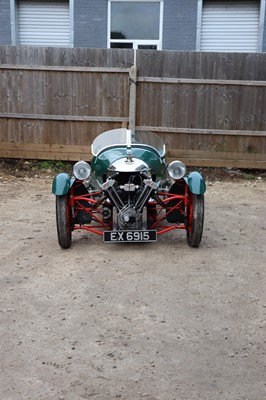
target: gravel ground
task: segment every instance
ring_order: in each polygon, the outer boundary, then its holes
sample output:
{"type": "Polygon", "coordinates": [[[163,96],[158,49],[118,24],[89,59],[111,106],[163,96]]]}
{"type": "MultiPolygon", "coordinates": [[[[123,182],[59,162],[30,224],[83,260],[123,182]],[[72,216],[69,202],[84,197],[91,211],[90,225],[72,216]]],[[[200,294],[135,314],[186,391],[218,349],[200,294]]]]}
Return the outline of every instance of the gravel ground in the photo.
{"type": "Polygon", "coordinates": [[[0,305],[0,347],[1,353],[0,400],[80,400],[85,399],[100,400],[119,399],[132,400],[262,400],[266,398],[266,339],[265,331],[266,297],[265,293],[266,183],[264,174],[228,171],[225,179],[220,175],[210,173],[207,180],[205,229],[201,246],[197,249],[188,248],[184,232],[173,232],[160,236],[156,244],[104,244],[97,235],[75,232],[71,249],[63,250],[58,246],[56,234],[54,202],[49,174],[26,168],[24,174],[11,172],[2,165],[0,172],[1,252],[0,305]]]}

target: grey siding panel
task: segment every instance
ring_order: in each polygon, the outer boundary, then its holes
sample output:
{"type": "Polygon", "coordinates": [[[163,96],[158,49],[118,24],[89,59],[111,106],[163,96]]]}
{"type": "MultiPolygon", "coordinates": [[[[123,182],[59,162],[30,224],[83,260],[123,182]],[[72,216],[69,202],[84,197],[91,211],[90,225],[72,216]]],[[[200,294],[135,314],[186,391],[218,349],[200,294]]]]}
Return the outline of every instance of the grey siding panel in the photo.
{"type": "Polygon", "coordinates": [[[197,20],[197,0],[164,0],[164,13],[163,36],[163,50],[183,50],[192,51],[196,50],[196,42],[197,20]]]}
{"type": "Polygon", "coordinates": [[[107,0],[74,0],[74,47],[107,48],[107,0]]]}
{"type": "Polygon", "coordinates": [[[11,30],[10,9],[10,0],[1,0],[0,3],[0,45],[7,45],[11,44],[11,30]]]}

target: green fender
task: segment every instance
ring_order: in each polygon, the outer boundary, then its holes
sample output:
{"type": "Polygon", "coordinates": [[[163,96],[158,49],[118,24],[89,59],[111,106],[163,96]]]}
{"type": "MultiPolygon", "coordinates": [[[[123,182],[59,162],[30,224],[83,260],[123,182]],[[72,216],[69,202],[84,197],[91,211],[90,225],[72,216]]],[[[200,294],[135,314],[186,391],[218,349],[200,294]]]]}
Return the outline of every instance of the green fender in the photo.
{"type": "Polygon", "coordinates": [[[52,193],[56,195],[63,195],[67,193],[73,184],[75,180],[75,178],[71,178],[69,174],[65,173],[58,173],[60,174],[56,175],[53,181],[52,188],[52,193]]]}
{"type": "Polygon", "coordinates": [[[192,172],[186,177],[184,179],[188,185],[191,192],[198,195],[200,194],[204,194],[206,190],[206,186],[204,180],[202,176],[199,172],[195,171],[193,172],[192,172]]]}

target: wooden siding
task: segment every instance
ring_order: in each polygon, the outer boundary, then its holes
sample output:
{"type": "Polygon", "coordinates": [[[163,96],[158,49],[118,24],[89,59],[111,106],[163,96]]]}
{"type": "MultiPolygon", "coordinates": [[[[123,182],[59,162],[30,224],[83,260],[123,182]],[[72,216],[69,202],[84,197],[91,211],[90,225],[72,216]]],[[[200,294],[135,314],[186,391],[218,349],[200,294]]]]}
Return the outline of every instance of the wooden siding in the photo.
{"type": "MultiPolygon", "coordinates": [[[[155,131],[163,138],[167,146],[169,159],[179,158],[189,165],[249,168],[266,168],[266,54],[199,53],[187,52],[139,50],[136,55],[137,74],[136,99],[136,129],[155,131]]],[[[130,86],[129,71],[134,62],[133,50],[109,49],[68,49],[0,46],[0,157],[75,160],[82,158],[90,160],[91,156],[90,146],[94,138],[103,131],[129,125],[129,98],[130,86]]]]}

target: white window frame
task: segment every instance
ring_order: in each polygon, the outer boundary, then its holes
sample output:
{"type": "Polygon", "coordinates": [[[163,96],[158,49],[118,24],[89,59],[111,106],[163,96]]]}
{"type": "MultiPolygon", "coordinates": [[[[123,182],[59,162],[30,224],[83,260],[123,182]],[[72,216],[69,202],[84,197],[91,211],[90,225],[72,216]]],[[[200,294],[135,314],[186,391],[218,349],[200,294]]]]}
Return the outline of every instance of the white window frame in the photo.
{"type": "MultiPolygon", "coordinates": [[[[11,22],[11,44],[13,45],[17,45],[18,43],[18,38],[17,17],[17,6],[18,0],[10,0],[10,4],[11,22]]],[[[68,0],[69,4],[70,30],[70,41],[69,46],[70,48],[74,47],[74,0],[68,0]]]]}
{"type": "MultiPolygon", "coordinates": [[[[263,37],[265,26],[264,28],[265,20],[265,16],[266,0],[260,0],[260,9],[258,35],[257,53],[258,52],[262,52],[263,46],[263,37]]],[[[205,0],[198,0],[197,21],[197,30],[196,47],[196,51],[201,51],[201,37],[202,21],[203,1],[205,0]]]]}
{"type": "Polygon", "coordinates": [[[162,46],[163,26],[163,5],[164,1],[162,0],[108,0],[108,8],[107,31],[107,47],[109,48],[111,47],[111,43],[132,43],[133,47],[132,48],[137,50],[139,45],[155,45],[157,46],[157,50],[162,50],[162,46]],[[152,40],[144,39],[146,40],[136,39],[138,40],[132,39],[111,39],[111,3],[114,2],[155,2],[160,3],[160,7],[159,30],[159,39],[157,40],[152,40]]]}

